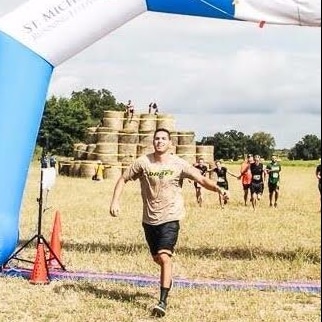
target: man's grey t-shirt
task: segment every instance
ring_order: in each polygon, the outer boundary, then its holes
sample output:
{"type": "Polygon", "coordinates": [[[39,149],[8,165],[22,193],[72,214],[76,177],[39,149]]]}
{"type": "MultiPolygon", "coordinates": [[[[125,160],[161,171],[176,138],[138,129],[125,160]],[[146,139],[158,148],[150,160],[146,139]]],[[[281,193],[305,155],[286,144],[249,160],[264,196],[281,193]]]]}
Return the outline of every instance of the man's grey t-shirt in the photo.
{"type": "Polygon", "coordinates": [[[185,215],[184,202],[182,194],[182,189],[183,179],[186,178],[193,180],[194,175],[199,174],[198,170],[191,165],[185,160],[174,155],[169,155],[169,159],[165,163],[155,162],[153,153],[139,157],[126,170],[123,174],[125,181],[140,179],[141,189],[141,194],[143,202],[143,222],[152,225],[158,225],[163,223],[182,219],[185,215]]]}

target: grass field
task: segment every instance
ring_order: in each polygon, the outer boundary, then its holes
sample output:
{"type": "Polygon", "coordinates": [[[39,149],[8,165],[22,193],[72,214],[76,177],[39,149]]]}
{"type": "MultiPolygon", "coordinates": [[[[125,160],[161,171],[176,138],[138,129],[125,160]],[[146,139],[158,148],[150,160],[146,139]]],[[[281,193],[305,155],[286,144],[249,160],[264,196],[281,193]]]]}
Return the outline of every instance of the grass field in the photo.
{"type": "MultiPolygon", "coordinates": [[[[253,282],[264,281],[273,283],[287,281],[321,283],[321,222],[320,203],[314,166],[284,166],[282,162],[281,193],[278,208],[269,208],[267,188],[255,213],[250,206],[244,207],[241,182],[229,176],[231,199],[225,209],[220,209],[217,194],[203,190],[204,204],[202,209],[196,204],[193,185],[185,181],[183,189],[187,213],[181,224],[181,231],[174,258],[174,278],[187,278],[200,281],[212,280],[253,282]]],[[[47,208],[43,216],[43,234],[49,240],[56,210],[60,212],[62,225],[62,261],[68,270],[77,271],[128,273],[158,277],[159,269],[152,261],[145,243],[141,223],[141,200],[138,182],[128,183],[123,194],[121,214],[117,219],[109,215],[109,204],[115,182],[107,180],[101,183],[86,179],[58,176],[55,185],[45,198],[47,208]]],[[[83,281],[71,280],[51,281],[49,285],[32,285],[25,279],[4,277],[0,279],[0,321],[155,321],[150,316],[150,308],[158,301],[159,291],[157,286],[141,287],[124,283],[104,281],[83,281]]],[[[162,321],[272,321],[321,321],[321,294],[275,290],[265,291],[257,289],[246,290],[174,287],[170,295],[167,314],[162,321]]],[[[37,232],[38,202],[40,173],[38,163],[33,163],[30,168],[22,206],[20,233],[21,240],[26,241],[37,232]]],[[[36,250],[34,244],[23,251],[25,257],[34,259],[36,250]]],[[[239,164],[229,164],[227,168],[238,174],[239,164]]]]}

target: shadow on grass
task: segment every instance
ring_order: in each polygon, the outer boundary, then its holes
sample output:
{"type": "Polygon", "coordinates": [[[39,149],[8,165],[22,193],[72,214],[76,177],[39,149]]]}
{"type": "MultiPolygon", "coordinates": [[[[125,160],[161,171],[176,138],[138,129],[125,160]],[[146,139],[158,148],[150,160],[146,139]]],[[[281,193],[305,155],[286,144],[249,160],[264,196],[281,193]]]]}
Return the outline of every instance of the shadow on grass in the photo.
{"type": "MultiPolygon", "coordinates": [[[[211,247],[200,247],[196,248],[188,247],[177,247],[175,252],[179,255],[186,256],[193,256],[199,258],[217,259],[246,260],[253,260],[261,258],[267,258],[277,260],[290,261],[288,262],[299,261],[304,261],[308,263],[315,264],[321,263],[321,254],[319,249],[305,249],[300,247],[293,250],[275,251],[256,246],[244,248],[238,247],[223,248],[211,247]]],[[[63,242],[62,246],[64,250],[73,252],[94,253],[100,252],[107,253],[114,252],[121,255],[138,254],[142,252],[147,252],[148,248],[146,244],[111,243],[107,244],[101,243],[81,243],[63,242]]],[[[25,241],[21,240],[19,244],[24,244],[25,241]]]]}
{"type": "Polygon", "coordinates": [[[307,262],[313,264],[317,264],[321,262],[321,255],[319,250],[312,250],[308,249],[298,248],[294,250],[274,251],[265,249],[261,247],[251,247],[243,248],[239,247],[223,248],[215,248],[203,247],[197,248],[181,247],[176,250],[179,255],[182,254],[188,256],[194,256],[202,258],[204,257],[208,258],[219,259],[246,260],[252,260],[262,258],[267,258],[277,260],[281,260],[293,262],[299,260],[307,262]]]}
{"type": "Polygon", "coordinates": [[[74,291],[78,293],[83,292],[87,294],[93,294],[97,298],[113,300],[120,302],[128,303],[133,304],[136,306],[140,306],[145,309],[147,308],[145,304],[140,301],[153,298],[151,294],[141,291],[137,291],[133,292],[127,288],[125,291],[120,290],[120,286],[116,287],[112,290],[110,284],[108,289],[104,289],[97,287],[92,283],[81,283],[83,284],[76,283],[74,284],[68,283],[63,285],[55,286],[53,290],[56,293],[61,293],[65,291],[74,291]]]}

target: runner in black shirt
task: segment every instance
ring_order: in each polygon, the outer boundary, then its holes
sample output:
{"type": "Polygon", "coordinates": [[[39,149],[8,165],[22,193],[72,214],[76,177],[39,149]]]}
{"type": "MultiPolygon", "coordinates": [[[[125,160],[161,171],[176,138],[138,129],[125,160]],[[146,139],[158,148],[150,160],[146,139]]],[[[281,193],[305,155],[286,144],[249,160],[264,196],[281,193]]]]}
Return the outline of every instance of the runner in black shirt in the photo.
{"type": "MultiPolygon", "coordinates": [[[[220,187],[225,189],[227,194],[228,194],[229,187],[227,178],[227,174],[228,174],[238,179],[240,177],[239,176],[234,174],[227,169],[227,167],[223,166],[219,160],[215,162],[215,167],[209,170],[208,172],[209,172],[213,171],[217,176],[217,185],[220,187]]],[[[221,208],[224,208],[224,205],[227,204],[228,199],[223,199],[219,194],[219,201],[221,208]]]]}
{"type": "MultiPolygon", "coordinates": [[[[194,164],[194,168],[195,166],[200,172],[203,176],[207,176],[206,175],[208,168],[205,163],[203,158],[199,158],[198,162],[194,164]]],[[[201,189],[201,185],[196,182],[194,182],[194,184],[196,195],[197,202],[201,208],[202,205],[202,200],[201,189]]]]}
{"type": "Polygon", "coordinates": [[[264,190],[264,183],[266,176],[266,172],[264,168],[264,166],[260,161],[260,156],[255,154],[254,158],[254,162],[250,166],[250,170],[252,175],[251,184],[251,200],[254,211],[255,209],[257,201],[258,200],[259,201],[260,200],[264,190]]]}

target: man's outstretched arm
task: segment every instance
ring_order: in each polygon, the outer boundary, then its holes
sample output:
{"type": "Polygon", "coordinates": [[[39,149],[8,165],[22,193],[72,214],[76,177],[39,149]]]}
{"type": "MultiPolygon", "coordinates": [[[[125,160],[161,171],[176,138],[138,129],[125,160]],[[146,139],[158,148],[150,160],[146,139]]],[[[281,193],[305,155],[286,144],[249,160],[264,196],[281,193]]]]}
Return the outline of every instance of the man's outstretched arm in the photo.
{"type": "Polygon", "coordinates": [[[118,216],[120,208],[119,201],[120,198],[124,187],[126,182],[123,176],[121,176],[118,180],[114,188],[113,196],[111,201],[110,208],[110,212],[111,216],[115,217],[118,216]]]}

